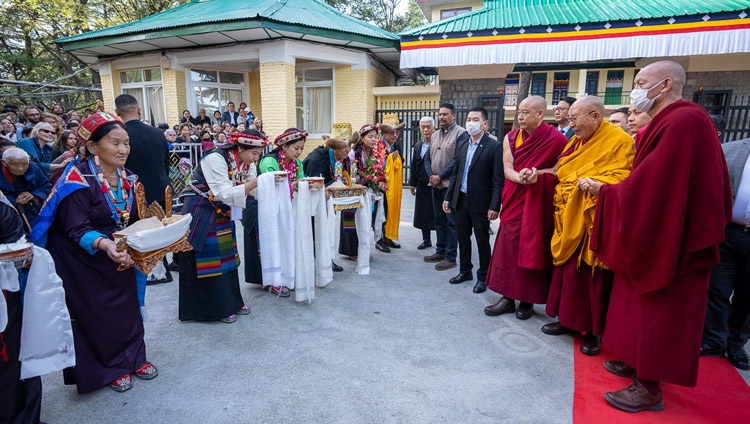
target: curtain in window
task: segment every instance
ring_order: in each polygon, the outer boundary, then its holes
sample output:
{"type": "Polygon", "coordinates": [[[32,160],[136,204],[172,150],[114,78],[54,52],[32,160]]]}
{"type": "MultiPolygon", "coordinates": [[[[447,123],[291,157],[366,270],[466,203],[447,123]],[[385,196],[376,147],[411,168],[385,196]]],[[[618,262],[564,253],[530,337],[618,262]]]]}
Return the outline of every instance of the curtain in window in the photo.
{"type": "Polygon", "coordinates": [[[332,91],[331,87],[308,87],[307,92],[308,102],[307,100],[308,118],[306,130],[310,133],[320,134],[330,132],[332,125],[332,91]]]}
{"type": "Polygon", "coordinates": [[[155,124],[166,122],[166,114],[163,93],[163,88],[160,84],[159,86],[146,86],[146,94],[148,98],[148,102],[150,114],[149,117],[155,124]]]}

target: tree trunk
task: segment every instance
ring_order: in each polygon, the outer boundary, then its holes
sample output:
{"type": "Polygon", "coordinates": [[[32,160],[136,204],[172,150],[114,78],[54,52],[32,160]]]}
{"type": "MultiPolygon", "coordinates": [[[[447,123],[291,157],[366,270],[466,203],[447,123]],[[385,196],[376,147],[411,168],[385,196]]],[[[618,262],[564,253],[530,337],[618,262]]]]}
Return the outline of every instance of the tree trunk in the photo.
{"type": "Polygon", "coordinates": [[[530,71],[520,73],[519,89],[517,99],[516,110],[514,116],[513,124],[512,128],[515,129],[519,127],[518,120],[518,109],[522,100],[523,100],[529,96],[530,86],[532,75],[530,71]]]}

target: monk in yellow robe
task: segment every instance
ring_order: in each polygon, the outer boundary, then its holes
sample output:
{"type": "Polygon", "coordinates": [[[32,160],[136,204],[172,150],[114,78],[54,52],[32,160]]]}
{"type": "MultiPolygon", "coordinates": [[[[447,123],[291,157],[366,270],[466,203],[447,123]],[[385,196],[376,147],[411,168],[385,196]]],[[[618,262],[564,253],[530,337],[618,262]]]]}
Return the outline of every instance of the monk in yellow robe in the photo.
{"type": "Polygon", "coordinates": [[[616,184],[629,175],[635,153],[633,138],[614,125],[604,119],[605,108],[600,98],[588,96],[577,101],[571,106],[569,120],[575,135],[569,142],[559,160],[555,171],[559,181],[555,190],[554,231],[551,244],[554,269],[546,309],[547,314],[552,317],[558,316],[559,321],[544,325],[541,330],[548,335],[574,334],[585,331],[581,352],[588,355],[598,355],[612,286],[613,274],[603,264],[589,246],[591,230],[593,224],[597,197],[580,188],[580,179],[588,178],[608,184],[616,184]]]}
{"type": "Polygon", "coordinates": [[[383,252],[389,253],[391,248],[397,249],[401,247],[397,242],[400,219],[402,193],[403,169],[403,158],[400,145],[397,141],[401,129],[405,128],[405,123],[394,125],[397,123],[385,123],[380,125],[382,136],[380,141],[384,146],[387,154],[385,168],[386,183],[388,188],[385,194],[386,221],[384,225],[383,238],[376,243],[376,248],[383,252]]]}

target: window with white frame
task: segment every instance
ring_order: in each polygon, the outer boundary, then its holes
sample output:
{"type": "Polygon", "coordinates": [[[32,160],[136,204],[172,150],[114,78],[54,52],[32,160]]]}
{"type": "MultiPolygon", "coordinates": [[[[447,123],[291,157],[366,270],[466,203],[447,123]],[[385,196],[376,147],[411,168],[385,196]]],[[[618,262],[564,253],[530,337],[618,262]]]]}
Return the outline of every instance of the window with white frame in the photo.
{"type": "Polygon", "coordinates": [[[122,71],[120,72],[121,94],[130,94],[136,98],[141,109],[143,119],[147,119],[154,123],[166,122],[165,102],[162,81],[161,68],[151,68],[149,69],[141,69],[122,71]]]}
{"type": "Polygon", "coordinates": [[[191,69],[191,84],[193,88],[195,103],[195,109],[191,112],[194,117],[199,109],[204,108],[208,116],[212,117],[214,112],[218,110],[222,112],[226,110],[226,106],[230,102],[234,103],[238,108],[240,103],[244,101],[249,104],[249,100],[245,98],[245,78],[243,73],[211,70],[195,69],[191,69]]]}
{"type": "Polygon", "coordinates": [[[304,129],[311,134],[326,134],[330,132],[332,127],[333,107],[333,68],[319,69],[296,70],[296,120],[298,129],[304,129]]]}

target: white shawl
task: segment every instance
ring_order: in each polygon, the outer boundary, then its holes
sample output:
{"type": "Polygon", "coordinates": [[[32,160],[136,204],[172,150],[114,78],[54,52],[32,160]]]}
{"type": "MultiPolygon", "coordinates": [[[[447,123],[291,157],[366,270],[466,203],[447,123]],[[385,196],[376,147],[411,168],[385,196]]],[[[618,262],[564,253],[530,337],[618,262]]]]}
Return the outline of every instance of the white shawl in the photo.
{"type": "Polygon", "coordinates": [[[359,243],[358,250],[358,257],[357,266],[355,270],[358,274],[365,275],[369,275],[370,267],[370,257],[372,241],[371,237],[371,228],[374,227],[375,237],[376,241],[382,238],[383,230],[383,224],[385,221],[385,215],[382,201],[384,197],[382,193],[374,193],[372,189],[368,189],[364,196],[363,207],[358,209],[355,214],[355,223],[359,243]],[[379,201],[375,216],[374,224],[372,218],[372,207],[373,203],[379,201]]]}
{"type": "Polygon", "coordinates": [[[311,194],[307,181],[298,181],[297,194],[293,202],[293,206],[295,227],[294,237],[295,255],[295,273],[294,277],[295,296],[295,300],[299,302],[307,300],[309,304],[315,297],[315,262],[314,258],[311,216],[311,194]]]}
{"type": "Polygon", "coordinates": [[[292,215],[291,200],[289,194],[288,182],[283,181],[276,185],[274,173],[263,173],[258,178],[258,217],[259,239],[261,254],[262,277],[264,286],[283,286],[294,290],[295,266],[294,233],[295,226],[292,215]]]}
{"type": "Polygon", "coordinates": [[[21,378],[26,379],[61,370],[75,365],[74,343],[70,317],[65,301],[65,294],[60,277],[56,273],[52,256],[44,249],[34,245],[33,250],[34,257],[29,271],[28,280],[24,295],[23,317],[19,358],[21,362],[21,378]]]}
{"type": "Polygon", "coordinates": [[[316,286],[321,288],[327,286],[333,279],[332,261],[333,255],[329,216],[334,215],[332,203],[326,201],[326,191],[322,189],[311,193],[312,204],[311,211],[315,218],[315,258],[316,286]]]}

